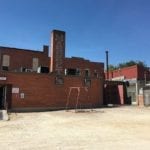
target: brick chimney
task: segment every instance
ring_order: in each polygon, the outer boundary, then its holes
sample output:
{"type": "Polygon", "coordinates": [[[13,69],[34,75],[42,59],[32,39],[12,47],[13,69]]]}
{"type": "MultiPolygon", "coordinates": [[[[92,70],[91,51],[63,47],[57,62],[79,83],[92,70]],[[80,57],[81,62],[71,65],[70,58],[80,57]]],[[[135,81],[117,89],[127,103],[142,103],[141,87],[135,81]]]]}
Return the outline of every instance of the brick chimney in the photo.
{"type": "Polygon", "coordinates": [[[62,75],[64,72],[64,67],[65,51],[65,33],[64,31],[54,30],[51,33],[51,53],[50,72],[54,72],[58,75],[62,75]]]}
{"type": "Polygon", "coordinates": [[[43,45],[43,52],[47,57],[49,54],[49,46],[45,45],[43,45]]]}

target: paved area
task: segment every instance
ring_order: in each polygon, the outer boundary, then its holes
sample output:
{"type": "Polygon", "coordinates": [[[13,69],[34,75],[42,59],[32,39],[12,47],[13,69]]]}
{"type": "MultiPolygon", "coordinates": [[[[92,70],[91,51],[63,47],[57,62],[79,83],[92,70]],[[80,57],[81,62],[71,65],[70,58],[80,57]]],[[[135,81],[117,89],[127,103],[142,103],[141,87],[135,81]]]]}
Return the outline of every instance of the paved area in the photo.
{"type": "Polygon", "coordinates": [[[130,107],[117,107],[115,108],[107,108],[97,109],[92,112],[87,111],[75,113],[72,111],[67,112],[63,111],[42,112],[38,113],[12,113],[10,116],[10,121],[0,121],[0,150],[101,150],[146,150],[150,149],[150,108],[130,107]]]}

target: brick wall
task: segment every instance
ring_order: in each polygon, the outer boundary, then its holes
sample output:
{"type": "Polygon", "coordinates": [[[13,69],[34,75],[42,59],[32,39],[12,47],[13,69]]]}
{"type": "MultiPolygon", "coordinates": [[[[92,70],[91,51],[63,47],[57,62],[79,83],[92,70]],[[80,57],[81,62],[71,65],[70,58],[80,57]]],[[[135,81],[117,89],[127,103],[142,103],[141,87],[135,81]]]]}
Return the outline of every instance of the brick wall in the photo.
{"type": "Polygon", "coordinates": [[[28,50],[12,48],[4,47],[0,47],[0,58],[1,56],[0,63],[1,68],[2,66],[2,59],[3,55],[9,55],[10,57],[10,62],[9,71],[13,71],[17,70],[17,71],[22,67],[30,69],[32,69],[33,59],[34,58],[38,58],[39,60],[39,66],[45,66],[49,67],[49,62],[48,51],[48,47],[44,46],[44,48],[43,52],[37,51],[28,50]]]}
{"type": "MultiPolygon", "coordinates": [[[[12,88],[19,88],[19,93],[12,93],[11,106],[12,109],[23,108],[52,108],[56,108],[65,107],[67,100],[67,96],[69,91],[69,87],[83,87],[84,85],[84,78],[80,77],[64,77],[64,84],[62,85],[56,85],[55,82],[55,75],[46,74],[26,73],[11,73],[6,72],[6,73],[0,75],[2,76],[6,76],[8,80],[4,81],[0,81],[0,84],[3,85],[9,84],[12,85],[12,88]],[[21,93],[24,93],[24,98],[21,98],[21,93]]],[[[89,98],[87,98],[87,93],[83,88],[79,99],[80,104],[85,105],[85,106],[90,104],[91,105],[95,107],[97,107],[103,104],[103,81],[101,80],[96,78],[92,78],[91,81],[91,86],[88,88],[89,92],[88,91],[89,98]]],[[[77,94],[75,91],[73,93],[72,100],[70,100],[70,103],[69,106],[74,108],[77,94]]]]}
{"type": "Polygon", "coordinates": [[[111,79],[117,77],[124,76],[126,80],[127,79],[137,78],[138,74],[138,70],[137,65],[134,66],[128,67],[120,69],[119,69],[112,71],[109,72],[109,79],[111,79]]]}
{"type": "MultiPolygon", "coordinates": [[[[37,51],[26,50],[13,48],[1,47],[0,48],[0,58],[1,56],[0,63],[0,70],[2,67],[2,59],[3,55],[9,55],[10,57],[10,62],[9,71],[20,71],[21,67],[27,68],[32,70],[33,58],[38,58],[39,60],[39,66],[45,66],[49,67],[50,65],[51,60],[49,56],[48,58],[48,47],[46,46],[44,46],[43,52],[37,51]]],[[[66,58],[64,59],[63,68],[79,68],[81,71],[81,75],[84,76],[85,74],[85,69],[89,69],[90,71],[91,76],[94,76],[95,69],[96,71],[100,77],[104,77],[104,63],[94,62],[88,61],[90,60],[84,60],[86,59],[75,57],[71,57],[73,58],[66,58]]]]}
{"type": "Polygon", "coordinates": [[[77,68],[81,69],[81,75],[84,76],[85,74],[85,69],[89,69],[90,71],[90,76],[93,77],[94,77],[94,73],[95,69],[96,71],[100,77],[104,78],[104,63],[96,62],[91,62],[88,60],[84,60],[86,59],[75,57],[71,57],[73,58],[65,58],[64,67],[65,68],[77,68]]]}

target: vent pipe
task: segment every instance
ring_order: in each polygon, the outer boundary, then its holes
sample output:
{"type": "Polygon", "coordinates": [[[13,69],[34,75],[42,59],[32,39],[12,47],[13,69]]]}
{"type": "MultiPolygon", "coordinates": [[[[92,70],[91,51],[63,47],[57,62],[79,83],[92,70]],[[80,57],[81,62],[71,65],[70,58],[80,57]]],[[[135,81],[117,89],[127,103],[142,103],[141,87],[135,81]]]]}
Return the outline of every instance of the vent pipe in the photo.
{"type": "Polygon", "coordinates": [[[108,81],[109,77],[109,68],[108,59],[109,61],[108,54],[108,50],[106,50],[106,78],[108,81]]]}

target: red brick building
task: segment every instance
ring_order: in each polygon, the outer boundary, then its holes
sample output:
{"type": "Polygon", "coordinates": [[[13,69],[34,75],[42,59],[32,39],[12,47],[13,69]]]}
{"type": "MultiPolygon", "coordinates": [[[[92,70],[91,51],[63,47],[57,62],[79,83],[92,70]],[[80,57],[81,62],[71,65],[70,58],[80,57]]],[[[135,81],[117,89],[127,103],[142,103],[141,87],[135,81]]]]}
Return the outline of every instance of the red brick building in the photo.
{"type": "MultiPolygon", "coordinates": [[[[131,66],[115,70],[109,72],[109,80],[118,80],[116,79],[120,80],[118,79],[123,80],[129,80],[133,79],[140,80],[150,80],[150,72],[149,68],[137,65],[132,65],[134,66],[131,66]]],[[[106,75],[105,73],[105,77],[106,79],[106,75]]]]}
{"type": "Polygon", "coordinates": [[[11,110],[24,110],[47,109],[52,109],[65,108],[66,104],[69,106],[67,107],[75,107],[76,105],[86,107],[92,106],[93,107],[100,107],[103,103],[103,94],[104,64],[97,62],[91,62],[82,58],[75,57],[69,58],[65,58],[65,32],[56,30],[53,30],[51,36],[51,57],[48,56],[49,50],[49,46],[44,46],[42,51],[27,50],[23,49],[4,47],[0,47],[0,98],[0,109],[8,107],[11,110]],[[67,99],[69,92],[70,92],[71,99],[67,99]],[[69,101],[68,105],[66,100],[70,100],[69,101]]]}
{"type": "MultiPolygon", "coordinates": [[[[144,87],[149,83],[150,79],[150,72],[149,68],[137,65],[132,66],[128,67],[127,67],[111,71],[110,71],[108,75],[109,75],[109,79],[107,80],[114,81],[122,81],[126,82],[126,80],[129,84],[129,86],[127,86],[127,97],[129,101],[131,101],[132,104],[137,104],[138,106],[139,102],[139,97],[140,89],[144,87]]],[[[106,79],[106,75],[105,73],[105,77],[106,79]]]]}
{"type": "Polygon", "coordinates": [[[30,72],[37,71],[37,68],[40,66],[44,66],[49,67],[49,65],[50,59],[48,55],[49,49],[49,47],[47,46],[43,46],[43,51],[26,50],[24,49],[15,48],[5,47],[0,47],[0,67],[1,71],[25,72],[30,71],[30,72]]]}

